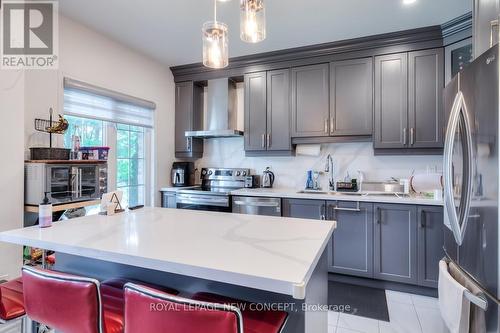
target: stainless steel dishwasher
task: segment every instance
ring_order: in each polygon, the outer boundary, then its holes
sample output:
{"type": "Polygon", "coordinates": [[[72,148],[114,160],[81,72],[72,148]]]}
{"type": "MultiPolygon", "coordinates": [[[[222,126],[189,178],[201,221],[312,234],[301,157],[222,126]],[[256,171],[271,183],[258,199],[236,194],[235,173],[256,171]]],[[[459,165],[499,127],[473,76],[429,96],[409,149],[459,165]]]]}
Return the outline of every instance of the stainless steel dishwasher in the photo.
{"type": "Polygon", "coordinates": [[[251,197],[233,196],[232,199],[232,212],[235,213],[258,215],[277,216],[281,216],[281,198],[257,197],[251,197]]]}

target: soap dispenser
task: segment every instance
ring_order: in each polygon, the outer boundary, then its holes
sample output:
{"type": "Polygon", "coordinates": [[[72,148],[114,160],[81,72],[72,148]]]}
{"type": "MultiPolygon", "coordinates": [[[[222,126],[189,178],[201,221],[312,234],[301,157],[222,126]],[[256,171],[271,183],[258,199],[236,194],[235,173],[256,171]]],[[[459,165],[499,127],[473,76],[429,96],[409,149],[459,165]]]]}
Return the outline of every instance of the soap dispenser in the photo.
{"type": "Polygon", "coordinates": [[[49,192],[45,192],[45,195],[43,201],[39,206],[39,227],[42,228],[50,227],[52,224],[53,213],[52,206],[47,196],[49,192]]]}

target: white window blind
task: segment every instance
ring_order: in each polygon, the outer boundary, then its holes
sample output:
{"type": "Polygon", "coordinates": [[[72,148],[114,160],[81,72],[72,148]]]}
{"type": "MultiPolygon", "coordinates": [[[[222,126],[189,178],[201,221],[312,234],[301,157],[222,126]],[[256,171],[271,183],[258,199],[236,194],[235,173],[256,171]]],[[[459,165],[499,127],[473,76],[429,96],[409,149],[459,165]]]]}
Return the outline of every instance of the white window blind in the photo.
{"type": "Polygon", "coordinates": [[[64,78],[64,114],[80,117],[96,119],[114,123],[151,128],[154,126],[154,110],[156,106],[154,103],[134,97],[91,85],[71,79],[64,78]]]}

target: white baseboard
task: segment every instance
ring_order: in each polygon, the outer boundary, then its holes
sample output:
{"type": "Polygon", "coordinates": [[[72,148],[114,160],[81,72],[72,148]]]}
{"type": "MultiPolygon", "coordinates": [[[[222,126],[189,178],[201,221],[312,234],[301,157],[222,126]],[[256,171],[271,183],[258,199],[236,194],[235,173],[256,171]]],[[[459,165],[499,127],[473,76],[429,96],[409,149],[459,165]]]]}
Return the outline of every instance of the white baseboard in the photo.
{"type": "Polygon", "coordinates": [[[5,275],[0,275],[0,280],[8,280],[9,279],[9,275],[7,274],[3,274],[5,275]]]}

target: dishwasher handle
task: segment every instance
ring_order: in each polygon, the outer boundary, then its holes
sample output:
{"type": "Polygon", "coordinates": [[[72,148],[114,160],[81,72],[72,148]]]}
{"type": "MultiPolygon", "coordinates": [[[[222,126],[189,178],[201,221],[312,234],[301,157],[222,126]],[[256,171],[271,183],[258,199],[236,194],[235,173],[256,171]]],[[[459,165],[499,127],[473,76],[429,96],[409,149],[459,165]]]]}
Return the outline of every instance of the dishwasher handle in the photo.
{"type": "Polygon", "coordinates": [[[236,205],[242,206],[259,207],[278,207],[281,205],[277,202],[269,202],[249,201],[245,201],[235,200],[234,203],[236,205]]]}

